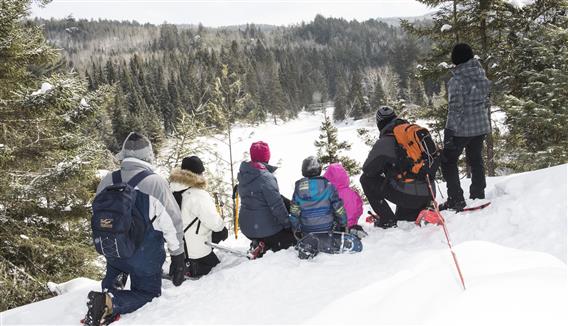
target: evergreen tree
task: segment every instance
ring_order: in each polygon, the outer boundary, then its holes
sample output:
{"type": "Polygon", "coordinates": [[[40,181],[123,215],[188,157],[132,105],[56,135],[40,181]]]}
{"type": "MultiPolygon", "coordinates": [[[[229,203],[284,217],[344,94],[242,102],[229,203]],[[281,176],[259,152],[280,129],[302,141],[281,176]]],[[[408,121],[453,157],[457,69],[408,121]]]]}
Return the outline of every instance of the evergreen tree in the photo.
{"type": "Polygon", "coordinates": [[[568,1],[537,1],[536,3],[516,11],[511,20],[512,29],[507,42],[501,49],[502,60],[496,69],[505,82],[503,86],[506,92],[501,105],[506,114],[505,123],[508,129],[507,142],[507,166],[517,171],[523,171],[537,169],[568,162],[568,47],[568,19],[566,15],[568,11],[568,1]]]}
{"type": "Polygon", "coordinates": [[[100,114],[102,107],[111,100],[107,89],[101,88],[95,93],[88,92],[85,83],[73,74],[59,72],[56,65],[58,61],[55,50],[48,45],[41,30],[34,24],[24,21],[30,7],[31,0],[2,1],[0,16],[0,126],[3,131],[0,135],[0,253],[0,295],[3,299],[0,304],[1,311],[44,298],[49,294],[44,285],[47,281],[62,282],[81,275],[96,278],[98,275],[94,260],[97,255],[91,244],[88,219],[90,215],[88,207],[96,182],[96,169],[100,167],[106,152],[98,129],[104,116],[100,114]]]}
{"type": "Polygon", "coordinates": [[[338,131],[329,118],[326,116],[320,128],[320,135],[314,144],[317,149],[317,156],[320,162],[327,165],[338,162],[341,163],[346,170],[351,176],[360,173],[360,168],[357,162],[347,156],[341,155],[341,151],[346,150],[350,150],[351,146],[348,142],[344,141],[340,142],[338,139],[338,131]]]}
{"type": "Polygon", "coordinates": [[[348,106],[347,92],[346,88],[343,83],[339,83],[337,87],[337,92],[334,103],[334,110],[333,117],[334,121],[343,121],[346,117],[347,106],[348,106]]]}
{"type": "Polygon", "coordinates": [[[352,78],[351,87],[349,91],[348,98],[350,108],[349,112],[351,117],[353,117],[355,120],[363,118],[363,116],[369,112],[369,108],[366,97],[364,96],[364,92],[362,82],[362,76],[360,72],[356,72],[352,78]]]}
{"type": "MultiPolygon", "coordinates": [[[[223,64],[215,81],[214,87],[211,93],[211,97],[206,106],[206,110],[209,114],[213,122],[226,132],[227,138],[227,144],[229,151],[229,166],[231,177],[231,191],[235,185],[234,168],[234,164],[232,148],[233,144],[232,139],[232,128],[237,118],[242,112],[249,95],[244,91],[241,81],[235,72],[230,71],[227,65],[223,64]]],[[[233,199],[233,212],[235,212],[236,206],[233,199]]]]}
{"type": "Polygon", "coordinates": [[[386,96],[382,86],[382,82],[380,78],[377,78],[377,80],[375,84],[374,90],[371,102],[371,105],[372,109],[376,110],[377,109],[381,106],[387,105],[386,96]]]}

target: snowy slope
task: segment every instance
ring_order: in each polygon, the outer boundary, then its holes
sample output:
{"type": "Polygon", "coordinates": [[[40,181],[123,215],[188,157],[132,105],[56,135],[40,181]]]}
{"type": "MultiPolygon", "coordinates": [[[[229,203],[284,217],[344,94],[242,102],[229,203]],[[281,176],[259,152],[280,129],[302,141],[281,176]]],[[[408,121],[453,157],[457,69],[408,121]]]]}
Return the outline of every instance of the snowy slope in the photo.
{"type": "MultiPolygon", "coordinates": [[[[319,255],[312,261],[300,261],[293,250],[267,254],[261,259],[251,262],[219,252],[222,263],[209,275],[197,281],[189,281],[177,288],[165,280],[161,296],[134,313],[125,316],[115,325],[126,324],[301,324],[373,323],[404,324],[413,323],[442,324],[567,324],[568,318],[565,311],[568,301],[566,261],[567,247],[567,165],[527,173],[488,179],[487,197],[493,204],[482,211],[458,214],[444,213],[468,289],[462,290],[441,228],[431,225],[419,229],[411,223],[399,223],[399,228],[386,230],[376,229],[359,220],[371,234],[364,241],[364,252],[351,255],[319,255]]],[[[252,141],[265,140],[271,145],[273,162],[279,162],[284,167],[276,173],[283,193],[290,196],[294,182],[300,175],[301,159],[314,153],[313,140],[317,137],[321,116],[304,113],[299,119],[277,126],[269,124],[253,128],[237,128],[236,133],[242,140],[235,151],[237,157],[241,157],[252,141]]],[[[88,290],[99,288],[98,282],[78,278],[61,287],[64,294],[51,299],[17,308],[0,314],[0,324],[77,324],[86,311],[85,301],[88,290]]],[[[352,157],[362,162],[369,149],[356,138],[356,127],[373,126],[373,122],[359,121],[355,123],[339,125],[339,137],[353,143],[352,157]]],[[[242,250],[249,246],[242,235],[238,240],[230,239],[223,244],[242,250]]],[[[468,181],[464,179],[463,186],[467,193],[468,181]]],[[[446,185],[440,184],[443,194],[446,185]]]]}

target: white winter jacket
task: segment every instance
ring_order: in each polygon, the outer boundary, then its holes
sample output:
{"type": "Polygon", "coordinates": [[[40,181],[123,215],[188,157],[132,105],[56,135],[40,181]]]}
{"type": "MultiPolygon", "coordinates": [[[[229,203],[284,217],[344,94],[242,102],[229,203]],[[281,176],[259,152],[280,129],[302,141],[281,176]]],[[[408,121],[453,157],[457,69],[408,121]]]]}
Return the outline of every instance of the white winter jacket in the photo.
{"type": "Polygon", "coordinates": [[[182,195],[181,215],[182,215],[184,229],[191,225],[185,232],[185,236],[188,252],[188,258],[194,259],[198,259],[207,255],[212,251],[211,247],[204,244],[207,241],[211,242],[212,236],[212,231],[216,232],[221,231],[225,227],[224,222],[217,212],[214,200],[210,194],[205,189],[206,185],[206,181],[204,177],[187,170],[177,169],[173,169],[170,178],[170,187],[172,191],[181,191],[185,190],[182,195]]]}

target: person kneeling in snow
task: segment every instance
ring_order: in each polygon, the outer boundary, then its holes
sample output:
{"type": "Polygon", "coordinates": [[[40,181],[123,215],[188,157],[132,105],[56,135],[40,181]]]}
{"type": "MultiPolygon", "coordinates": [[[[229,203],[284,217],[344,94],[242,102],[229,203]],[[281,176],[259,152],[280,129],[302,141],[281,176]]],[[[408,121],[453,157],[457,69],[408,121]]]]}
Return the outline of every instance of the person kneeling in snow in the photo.
{"type": "Polygon", "coordinates": [[[357,224],[359,218],[363,213],[363,202],[359,194],[351,188],[349,187],[350,181],[348,173],[343,167],[341,163],[332,163],[327,168],[323,176],[336,188],[340,199],[341,199],[346,212],[349,232],[356,235],[361,238],[367,235],[361,226],[357,224]]]}
{"type": "Polygon", "coordinates": [[[133,312],[161,294],[162,266],[165,260],[164,239],[166,240],[171,257],[171,265],[170,269],[174,286],[180,286],[184,280],[185,266],[185,258],[183,246],[183,227],[180,211],[166,181],[151,170],[154,156],[150,142],[146,137],[133,131],[127,137],[117,158],[122,161],[120,170],[107,174],[97,188],[97,195],[93,203],[93,223],[93,232],[95,245],[105,256],[107,264],[105,276],[102,282],[103,292],[91,291],[88,295],[88,311],[84,321],[84,325],[96,325],[107,324],[117,319],[120,314],[133,312]],[[136,244],[134,248],[124,245],[124,234],[116,233],[105,233],[104,229],[116,232],[123,231],[125,221],[133,222],[134,226],[128,222],[130,229],[127,238],[137,231],[142,229],[141,239],[126,239],[126,243],[131,240],[136,244]],[[123,199],[131,189],[137,190],[137,194],[128,198],[135,198],[135,207],[127,212],[130,216],[115,213],[127,205],[123,202],[114,198],[123,199]],[[116,280],[126,274],[131,278],[130,290],[123,290],[116,286],[116,280]],[[125,188],[123,183],[127,183],[131,188],[125,188]],[[121,250],[129,255],[121,254],[121,250]]]}
{"type": "Polygon", "coordinates": [[[191,277],[199,277],[207,274],[220,262],[210,246],[204,244],[214,242],[211,235],[215,235],[215,243],[225,240],[228,236],[228,232],[224,225],[224,221],[217,212],[214,200],[206,190],[207,182],[203,174],[205,169],[201,160],[196,155],[182,159],[181,169],[177,168],[172,171],[170,177],[170,186],[180,207],[184,226],[185,247],[187,259],[186,263],[188,268],[187,274],[191,277]]]}
{"type": "MultiPolygon", "coordinates": [[[[363,166],[363,173],[360,180],[363,190],[372,208],[379,215],[379,220],[375,222],[375,226],[385,228],[395,227],[398,221],[415,221],[420,211],[428,207],[432,200],[426,177],[405,180],[397,177],[400,173],[399,165],[405,153],[400,148],[393,131],[394,127],[407,121],[398,118],[391,107],[383,106],[376,111],[376,124],[380,132],[380,136],[370,152],[363,166]],[[396,211],[394,214],[386,200],[396,204],[396,211]]],[[[433,170],[437,170],[438,159],[433,170]]],[[[435,196],[435,187],[433,190],[435,196]]]]}
{"type": "Polygon", "coordinates": [[[335,187],[325,178],[321,176],[322,167],[319,161],[314,156],[310,156],[303,161],[302,166],[302,174],[304,177],[296,182],[293,197],[291,201],[290,218],[294,230],[305,233],[320,232],[326,232],[334,230],[338,230],[343,231],[347,225],[347,217],[343,203],[339,196],[335,187]]]}
{"type": "Polygon", "coordinates": [[[296,241],[290,228],[289,213],[283,198],[279,192],[277,181],[273,173],[277,168],[268,164],[270,157],[270,151],[267,143],[260,141],[252,144],[250,148],[251,162],[242,162],[237,177],[239,182],[238,191],[241,202],[239,214],[239,226],[243,234],[251,240],[251,252],[256,256],[260,256],[264,250],[271,250],[275,252],[295,245],[296,241]]]}

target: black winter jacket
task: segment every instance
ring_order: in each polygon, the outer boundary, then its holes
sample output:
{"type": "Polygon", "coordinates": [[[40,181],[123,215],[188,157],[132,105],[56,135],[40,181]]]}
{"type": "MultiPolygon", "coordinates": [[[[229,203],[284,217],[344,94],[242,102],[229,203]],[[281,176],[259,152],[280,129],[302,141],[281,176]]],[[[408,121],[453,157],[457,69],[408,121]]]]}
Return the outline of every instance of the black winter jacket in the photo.
{"type": "MultiPolygon", "coordinates": [[[[361,183],[372,184],[377,184],[384,181],[381,175],[385,176],[389,187],[395,191],[405,195],[425,197],[430,197],[428,186],[426,180],[415,180],[411,182],[404,182],[393,177],[400,171],[396,171],[396,165],[399,160],[400,151],[397,151],[397,143],[393,133],[393,129],[398,123],[402,122],[401,119],[395,119],[381,130],[380,136],[370,152],[363,166],[363,173],[361,177],[361,183]]],[[[382,187],[387,187],[385,183],[382,187]]]]}
{"type": "Polygon", "coordinates": [[[272,173],[276,170],[276,167],[261,163],[242,162],[240,168],[238,176],[239,185],[238,190],[241,201],[239,217],[239,226],[243,234],[249,239],[256,238],[264,238],[275,234],[286,228],[290,227],[289,215],[280,194],[276,178],[272,173]]]}

